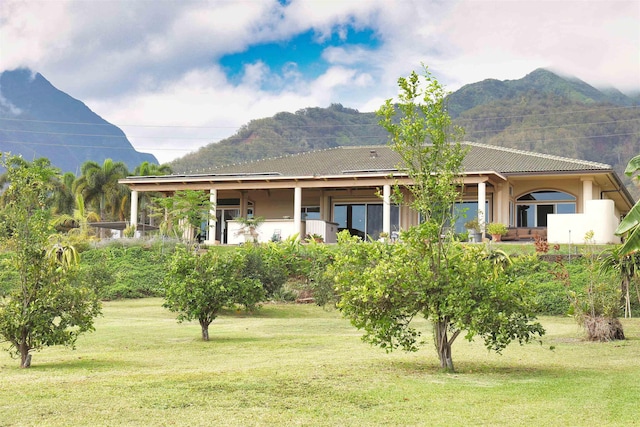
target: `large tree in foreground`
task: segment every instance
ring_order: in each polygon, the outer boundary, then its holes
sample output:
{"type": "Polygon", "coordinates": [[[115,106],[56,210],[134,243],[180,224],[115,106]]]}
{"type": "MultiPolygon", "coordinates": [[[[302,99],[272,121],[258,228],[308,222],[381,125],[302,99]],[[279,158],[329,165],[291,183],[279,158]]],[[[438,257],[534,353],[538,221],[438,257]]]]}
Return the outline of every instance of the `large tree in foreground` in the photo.
{"type": "Polygon", "coordinates": [[[49,239],[53,230],[51,223],[52,216],[49,205],[53,179],[57,172],[46,162],[39,161],[30,163],[12,156],[1,163],[5,168],[9,184],[2,194],[0,210],[0,243],[8,254],[4,268],[15,269],[17,281],[10,292],[0,298],[0,341],[9,344],[8,350],[13,354],[20,356],[20,367],[30,367],[31,351],[50,345],[74,345],[79,334],[93,329],[93,318],[100,313],[100,303],[93,291],[77,283],[74,279],[74,269],[78,260],[77,255],[71,247],[58,243],[51,245],[49,239]]]}
{"type": "Polygon", "coordinates": [[[423,77],[414,72],[407,78],[399,78],[400,95],[398,105],[388,100],[378,112],[382,117],[381,124],[390,132],[390,146],[403,158],[399,169],[406,171],[414,184],[408,187],[409,196],[405,197],[398,186],[394,192],[396,202],[407,204],[420,213],[424,222],[403,233],[400,243],[386,244],[377,242],[359,243],[341,236],[340,249],[334,265],[337,289],[340,295],[339,307],[355,326],[365,330],[365,339],[388,349],[400,347],[406,350],[417,350],[419,332],[411,324],[416,315],[432,321],[436,349],[443,369],[454,370],[451,347],[456,338],[465,331],[469,340],[476,334],[483,337],[488,348],[500,351],[511,341],[528,342],[532,336],[545,332],[535,320],[530,296],[525,287],[510,272],[508,257],[465,247],[455,241],[448,228],[455,220],[453,205],[460,196],[459,182],[465,152],[459,141],[462,133],[452,126],[445,104],[446,90],[425,70],[423,77]]]}

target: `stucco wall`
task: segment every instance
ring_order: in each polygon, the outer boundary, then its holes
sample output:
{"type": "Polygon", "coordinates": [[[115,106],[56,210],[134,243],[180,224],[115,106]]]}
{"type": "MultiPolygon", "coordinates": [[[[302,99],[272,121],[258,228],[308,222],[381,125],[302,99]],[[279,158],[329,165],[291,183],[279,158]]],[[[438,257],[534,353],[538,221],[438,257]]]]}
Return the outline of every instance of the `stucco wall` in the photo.
{"type": "Polygon", "coordinates": [[[615,206],[613,200],[591,200],[586,203],[586,212],[577,214],[556,214],[548,215],[548,243],[584,243],[585,234],[590,231],[594,232],[593,240],[597,244],[601,244],[620,243],[620,238],[615,236],[614,232],[619,222],[615,212],[615,206]]]}

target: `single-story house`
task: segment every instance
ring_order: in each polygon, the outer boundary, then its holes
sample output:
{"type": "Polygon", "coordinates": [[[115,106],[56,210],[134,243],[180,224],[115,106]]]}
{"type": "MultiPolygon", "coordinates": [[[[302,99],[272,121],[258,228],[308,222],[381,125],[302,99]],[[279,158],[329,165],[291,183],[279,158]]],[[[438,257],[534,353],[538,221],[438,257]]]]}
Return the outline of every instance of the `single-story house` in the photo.
{"type": "MultiPolygon", "coordinates": [[[[206,243],[234,244],[242,241],[241,224],[233,218],[259,216],[265,219],[258,229],[258,240],[265,241],[292,236],[321,235],[327,243],[335,242],[337,231],[346,229],[355,234],[376,239],[382,231],[391,236],[418,223],[420,215],[408,207],[395,205],[390,201],[393,185],[407,186],[412,184],[400,167],[399,155],[387,146],[359,146],[355,147],[340,147],[215,168],[210,173],[143,177],[133,176],[119,181],[132,189],[131,224],[138,224],[138,194],[147,191],[171,194],[178,190],[192,189],[206,191],[216,206],[216,220],[203,225],[201,233],[206,243]]],[[[464,142],[469,148],[461,178],[461,199],[456,208],[465,210],[467,219],[462,218],[452,227],[463,232],[465,220],[477,217],[483,229],[488,222],[502,222],[510,227],[509,239],[532,239],[536,234],[547,238],[550,243],[582,243],[586,232],[593,230],[596,243],[616,243],[620,241],[613,233],[620,220],[634,205],[634,200],[610,165],[470,142],[464,142]]]]}

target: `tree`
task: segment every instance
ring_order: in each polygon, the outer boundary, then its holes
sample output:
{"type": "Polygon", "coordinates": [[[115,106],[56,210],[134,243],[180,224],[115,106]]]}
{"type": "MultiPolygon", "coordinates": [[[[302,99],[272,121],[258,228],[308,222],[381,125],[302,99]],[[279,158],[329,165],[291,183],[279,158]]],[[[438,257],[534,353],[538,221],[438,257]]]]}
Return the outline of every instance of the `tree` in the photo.
{"type": "Polygon", "coordinates": [[[99,213],[88,211],[87,212],[82,194],[76,194],[75,199],[75,207],[72,215],[66,214],[56,215],[53,220],[53,224],[58,227],[63,227],[68,229],[68,235],[75,244],[82,244],[86,243],[96,236],[92,233],[90,229],[89,223],[100,221],[99,213]]]}
{"type": "Polygon", "coordinates": [[[60,180],[56,180],[56,184],[54,190],[52,198],[52,203],[53,213],[58,215],[67,214],[71,214],[74,208],[75,197],[73,191],[74,185],[77,177],[71,172],[66,172],[60,180]]]}
{"type": "Polygon", "coordinates": [[[78,259],[77,255],[71,247],[63,244],[49,245],[49,238],[52,232],[50,200],[53,178],[57,172],[46,162],[23,162],[10,157],[3,162],[10,185],[3,192],[0,213],[0,244],[8,251],[7,265],[17,272],[18,281],[13,289],[5,296],[0,299],[0,338],[9,345],[8,350],[13,354],[20,356],[20,367],[29,367],[31,362],[31,351],[52,345],[64,345],[73,346],[79,334],[93,329],[93,318],[100,313],[100,303],[93,291],[73,281],[78,259]]]}
{"type": "Polygon", "coordinates": [[[195,253],[178,247],[172,259],[170,267],[165,280],[166,291],[164,307],[173,312],[179,313],[177,318],[179,322],[197,319],[201,327],[202,340],[209,341],[209,326],[223,308],[236,304],[241,304],[247,307],[253,307],[264,298],[264,292],[260,283],[257,279],[252,279],[243,275],[244,265],[244,258],[241,252],[237,251],[228,252],[208,251],[203,254],[195,253]]]}
{"type": "MultiPolygon", "coordinates": [[[[621,249],[621,255],[627,255],[634,252],[640,251],[640,200],[639,200],[621,222],[616,231],[616,235],[625,236],[626,239],[621,249]]],[[[640,183],[640,176],[635,174],[640,173],[640,155],[639,155],[630,160],[625,170],[625,174],[630,177],[635,176],[636,183],[640,183]]]]}
{"type": "MultiPolygon", "coordinates": [[[[625,318],[632,318],[631,307],[630,288],[633,281],[636,277],[640,276],[640,253],[636,252],[622,255],[622,246],[617,246],[604,251],[600,258],[600,268],[602,272],[610,272],[614,273],[620,281],[620,288],[621,294],[624,300],[624,310],[625,318]]],[[[640,293],[636,283],[636,291],[640,303],[640,293]]]]}
{"type": "Polygon", "coordinates": [[[76,193],[82,194],[86,203],[95,207],[102,220],[111,219],[123,219],[126,212],[126,204],[129,192],[126,186],[119,184],[118,180],[128,175],[128,170],[125,164],[119,161],[115,162],[111,159],[106,159],[101,166],[96,161],[88,161],[83,164],[81,168],[81,174],[76,183],[76,193]]]}
{"type": "Polygon", "coordinates": [[[188,243],[192,242],[194,236],[192,230],[200,230],[202,222],[208,222],[212,217],[212,212],[215,208],[215,204],[210,201],[209,196],[206,192],[195,190],[180,190],[175,192],[173,196],[154,198],[154,212],[153,217],[158,217],[162,218],[160,227],[161,231],[165,234],[173,233],[176,237],[185,237],[186,232],[188,232],[186,239],[188,243]]]}
{"type": "MultiPolygon", "coordinates": [[[[145,161],[135,168],[133,174],[135,176],[160,176],[172,174],[172,168],[167,164],[159,165],[145,161]]],[[[143,224],[146,223],[146,219],[147,215],[150,215],[153,209],[153,200],[159,196],[159,193],[153,192],[141,192],[139,195],[139,209],[141,213],[141,220],[143,224]]]]}
{"type": "Polygon", "coordinates": [[[466,330],[468,339],[480,334],[489,348],[499,351],[511,341],[527,342],[534,335],[545,332],[535,318],[527,291],[509,273],[504,263],[496,262],[487,255],[463,246],[456,242],[448,229],[455,219],[453,205],[460,195],[459,182],[465,152],[460,143],[462,131],[452,126],[445,104],[446,92],[425,67],[423,77],[414,72],[407,78],[399,78],[400,95],[397,107],[388,99],[378,112],[381,117],[381,125],[390,133],[390,145],[402,158],[400,167],[413,181],[408,187],[409,197],[405,196],[401,187],[395,185],[394,196],[396,202],[407,204],[420,213],[424,222],[402,234],[400,243],[393,245],[378,242],[360,243],[342,238],[340,251],[334,264],[337,287],[340,297],[339,307],[357,327],[365,330],[365,339],[390,350],[397,347],[415,351],[418,333],[411,325],[413,318],[419,314],[432,321],[436,348],[442,368],[454,370],[451,345],[462,331],[466,330]],[[399,121],[395,118],[397,111],[401,113],[399,121]]]}

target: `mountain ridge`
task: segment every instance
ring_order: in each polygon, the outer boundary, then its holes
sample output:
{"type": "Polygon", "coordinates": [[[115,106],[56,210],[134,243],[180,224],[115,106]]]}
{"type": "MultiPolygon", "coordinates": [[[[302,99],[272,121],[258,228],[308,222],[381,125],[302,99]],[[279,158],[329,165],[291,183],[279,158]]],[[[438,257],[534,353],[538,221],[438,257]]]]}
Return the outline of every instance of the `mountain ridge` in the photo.
{"type": "Polygon", "coordinates": [[[100,117],[81,101],[57,89],[43,76],[28,69],[23,68],[0,73],[0,151],[20,155],[29,160],[40,157],[48,157],[52,164],[64,172],[69,171],[79,174],[80,165],[89,160],[95,161],[101,164],[105,159],[110,158],[115,161],[122,161],[131,169],[143,162],[158,163],[156,158],[151,154],[136,151],[122,130],[100,117]]]}
{"type": "MultiPolygon", "coordinates": [[[[448,107],[455,123],[466,129],[466,140],[571,158],[610,164],[621,177],[632,194],[637,198],[640,192],[623,173],[627,160],[638,154],[640,131],[640,100],[615,90],[601,91],[576,78],[561,77],[548,70],[538,69],[520,79],[503,81],[490,79],[464,86],[447,97],[448,107]]],[[[357,145],[379,145],[387,143],[388,135],[379,125],[376,113],[362,113],[337,103],[326,108],[310,107],[291,113],[278,113],[271,117],[253,120],[243,126],[232,136],[219,142],[209,144],[170,163],[175,173],[205,173],[214,167],[319,149],[357,145]]]]}

